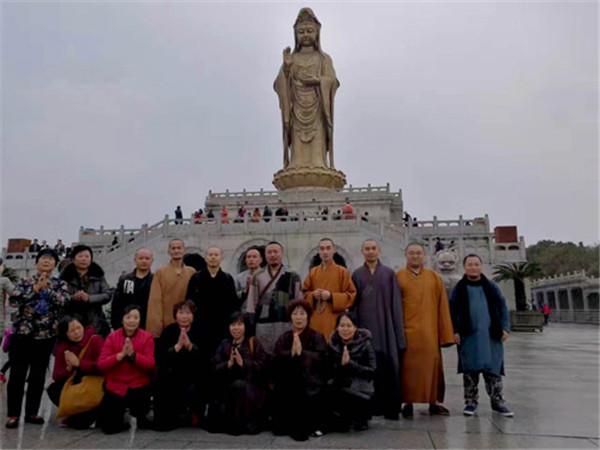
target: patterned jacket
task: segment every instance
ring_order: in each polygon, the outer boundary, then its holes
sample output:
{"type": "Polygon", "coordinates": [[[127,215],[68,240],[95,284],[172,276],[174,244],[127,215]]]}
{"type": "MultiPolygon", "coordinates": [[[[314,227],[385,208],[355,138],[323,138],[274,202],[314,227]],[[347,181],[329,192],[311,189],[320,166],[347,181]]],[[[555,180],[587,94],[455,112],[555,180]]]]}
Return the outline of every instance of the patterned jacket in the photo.
{"type": "Polygon", "coordinates": [[[9,300],[11,306],[16,308],[15,318],[13,324],[14,333],[18,335],[29,336],[35,339],[48,339],[56,336],[56,326],[62,314],[62,310],[66,303],[70,301],[70,295],[67,290],[67,284],[57,277],[50,277],[48,288],[37,293],[32,289],[39,277],[39,273],[32,277],[22,279],[16,286],[9,300]]]}

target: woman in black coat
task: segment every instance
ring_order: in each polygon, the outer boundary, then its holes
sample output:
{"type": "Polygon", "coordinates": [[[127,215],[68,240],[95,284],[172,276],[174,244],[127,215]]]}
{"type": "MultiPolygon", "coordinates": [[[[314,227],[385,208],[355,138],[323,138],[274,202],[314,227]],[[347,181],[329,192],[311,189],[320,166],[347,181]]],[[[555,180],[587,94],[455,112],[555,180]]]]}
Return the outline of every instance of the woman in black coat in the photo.
{"type": "Polygon", "coordinates": [[[158,370],[154,402],[154,426],[157,431],[168,431],[184,425],[195,425],[199,423],[203,412],[202,403],[199,396],[199,383],[206,381],[201,379],[202,358],[200,332],[194,324],[195,304],[188,300],[174,304],[173,311],[174,323],[167,326],[156,343],[156,359],[158,370]]]}
{"type": "Polygon", "coordinates": [[[324,363],[326,348],[326,343],[321,334],[309,328],[310,319],[312,312],[312,308],[309,303],[303,300],[295,300],[288,305],[288,312],[292,326],[292,330],[286,332],[280,336],[275,345],[273,363],[273,380],[274,384],[272,421],[274,434],[280,435],[287,434],[297,441],[306,441],[310,434],[321,435],[322,421],[322,413],[321,390],[324,378],[324,363]]]}
{"type": "Polygon", "coordinates": [[[344,312],[338,316],[335,331],[332,335],[328,350],[328,359],[330,366],[330,378],[328,382],[328,405],[331,410],[331,428],[341,431],[347,431],[351,426],[356,430],[367,430],[371,409],[371,401],[374,391],[374,375],[376,367],[376,357],[371,341],[371,334],[369,330],[357,328],[354,316],[350,313],[344,312]]]}
{"type": "Polygon", "coordinates": [[[234,435],[245,434],[256,434],[261,431],[265,423],[266,377],[265,368],[267,360],[267,355],[259,341],[254,337],[246,337],[246,325],[243,312],[236,312],[230,317],[229,324],[230,337],[223,340],[219,346],[213,359],[214,375],[216,391],[214,399],[209,408],[208,429],[212,432],[223,432],[234,435]]]}
{"type": "Polygon", "coordinates": [[[112,292],[105,279],[103,269],[93,261],[93,253],[91,248],[85,245],[78,245],[72,248],[71,257],[73,262],[66,266],[60,274],[60,278],[67,283],[67,288],[71,296],[71,302],[65,307],[65,314],[76,315],[82,318],[84,327],[93,326],[97,333],[105,338],[110,332],[110,327],[103,311],[103,306],[110,301],[112,292]]]}

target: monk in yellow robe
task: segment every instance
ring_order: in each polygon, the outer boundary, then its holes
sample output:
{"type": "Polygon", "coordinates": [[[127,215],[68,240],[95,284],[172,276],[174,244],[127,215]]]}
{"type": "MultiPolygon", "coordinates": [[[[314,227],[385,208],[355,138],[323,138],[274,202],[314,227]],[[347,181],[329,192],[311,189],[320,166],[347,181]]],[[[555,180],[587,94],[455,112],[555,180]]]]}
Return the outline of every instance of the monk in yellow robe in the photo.
{"type": "Polygon", "coordinates": [[[404,403],[401,414],[405,417],[413,417],[413,403],[429,403],[429,412],[433,415],[448,415],[449,411],[443,404],[445,389],[442,357],[440,347],[452,345],[454,341],[449,305],[443,281],[439,275],[431,270],[424,268],[425,248],[419,244],[410,244],[405,251],[407,267],[397,272],[397,279],[401,289],[406,343],[402,365],[402,392],[404,403]]]}
{"type": "Polygon", "coordinates": [[[169,265],[159,268],[155,273],[151,285],[148,303],[148,308],[146,324],[146,330],[151,333],[155,337],[159,337],[165,327],[175,322],[173,315],[173,306],[177,303],[186,300],[186,294],[190,278],[197,272],[191,267],[184,265],[183,258],[185,251],[185,246],[183,241],[179,239],[173,239],[169,242],[168,253],[171,259],[169,265]]]}
{"type": "Polygon", "coordinates": [[[306,300],[313,306],[314,310],[310,323],[311,328],[319,332],[329,341],[335,328],[335,324],[338,314],[351,307],[356,296],[356,289],[352,281],[351,276],[347,269],[335,263],[332,258],[335,253],[335,246],[332,240],[324,237],[319,243],[319,255],[321,259],[321,264],[311,269],[303,284],[303,290],[306,300]]]}

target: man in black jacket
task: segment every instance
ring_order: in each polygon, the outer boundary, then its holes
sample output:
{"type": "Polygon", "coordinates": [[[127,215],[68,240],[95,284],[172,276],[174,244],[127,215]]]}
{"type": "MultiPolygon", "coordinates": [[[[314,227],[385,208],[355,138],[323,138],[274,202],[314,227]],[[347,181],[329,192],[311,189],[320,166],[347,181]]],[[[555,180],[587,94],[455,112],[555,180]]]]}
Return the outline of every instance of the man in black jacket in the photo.
{"type": "Polygon", "coordinates": [[[135,268],[131,273],[123,274],[119,279],[113,294],[111,306],[111,325],[115,330],[122,326],[123,309],[128,305],[133,304],[140,306],[141,317],[140,324],[141,329],[145,327],[149,295],[153,276],[151,269],[153,261],[153,254],[151,250],[146,248],[141,248],[136,251],[134,258],[135,268]]]}

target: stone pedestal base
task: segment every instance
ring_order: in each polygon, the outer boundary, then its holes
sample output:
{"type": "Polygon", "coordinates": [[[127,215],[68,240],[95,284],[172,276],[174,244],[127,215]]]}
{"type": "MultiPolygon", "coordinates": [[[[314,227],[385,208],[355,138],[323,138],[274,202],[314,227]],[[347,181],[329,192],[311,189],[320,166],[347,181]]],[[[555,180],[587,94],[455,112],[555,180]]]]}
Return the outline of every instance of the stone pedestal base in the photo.
{"type": "Polygon", "coordinates": [[[318,188],[339,190],[343,188],[346,183],[346,178],[343,172],[333,169],[321,167],[319,168],[299,167],[280,170],[274,174],[273,185],[280,191],[297,188],[318,188]]]}

